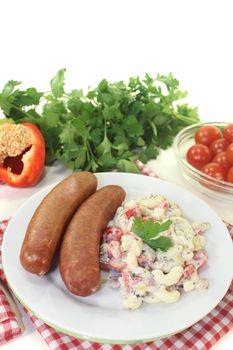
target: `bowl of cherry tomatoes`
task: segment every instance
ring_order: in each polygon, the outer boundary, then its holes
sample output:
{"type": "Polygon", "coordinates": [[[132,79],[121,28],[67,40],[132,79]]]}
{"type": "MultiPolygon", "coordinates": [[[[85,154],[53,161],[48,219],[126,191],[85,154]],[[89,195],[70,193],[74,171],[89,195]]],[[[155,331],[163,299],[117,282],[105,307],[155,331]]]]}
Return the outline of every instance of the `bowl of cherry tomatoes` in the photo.
{"type": "Polygon", "coordinates": [[[177,135],[174,142],[174,149],[177,161],[183,175],[195,188],[209,196],[215,197],[215,199],[222,199],[233,202],[233,123],[214,122],[212,123],[202,123],[189,126],[180,131],[177,135]]]}

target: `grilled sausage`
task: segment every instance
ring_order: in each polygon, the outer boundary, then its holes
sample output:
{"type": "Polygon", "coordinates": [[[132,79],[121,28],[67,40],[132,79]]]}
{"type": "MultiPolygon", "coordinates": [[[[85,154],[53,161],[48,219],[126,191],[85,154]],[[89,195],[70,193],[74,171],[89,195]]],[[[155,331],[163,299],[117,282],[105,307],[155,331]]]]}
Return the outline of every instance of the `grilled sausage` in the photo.
{"type": "Polygon", "coordinates": [[[125,192],[121,187],[113,185],[108,185],[98,190],[83,203],[78,209],[74,215],[65,232],[61,247],[59,261],[59,265],[61,276],[66,286],[71,293],[81,296],[87,296],[94,292],[99,286],[100,280],[99,252],[101,236],[109,221],[113,216],[125,197],[125,192]]]}
{"type": "Polygon", "coordinates": [[[74,213],[80,204],[92,194],[96,191],[97,183],[97,179],[94,174],[87,172],[79,172],[69,176],[56,185],[46,196],[37,208],[31,219],[26,231],[25,237],[21,248],[20,257],[20,261],[25,270],[35,274],[43,275],[49,271],[51,267],[56,250],[59,245],[65,228],[74,213]]]}

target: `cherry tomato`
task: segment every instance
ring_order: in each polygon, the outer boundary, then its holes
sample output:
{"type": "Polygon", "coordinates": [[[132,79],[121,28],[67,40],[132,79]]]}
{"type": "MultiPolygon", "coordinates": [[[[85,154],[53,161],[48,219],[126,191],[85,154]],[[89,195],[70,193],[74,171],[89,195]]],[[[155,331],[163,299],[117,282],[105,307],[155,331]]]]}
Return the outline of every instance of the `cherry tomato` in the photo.
{"type": "Polygon", "coordinates": [[[217,155],[216,154],[226,150],[227,146],[228,148],[229,142],[224,138],[220,138],[218,139],[217,139],[211,143],[210,147],[209,147],[213,155],[217,155]]]}
{"type": "Polygon", "coordinates": [[[227,175],[226,180],[229,182],[233,183],[233,167],[231,167],[228,172],[227,175]]]}
{"type": "Polygon", "coordinates": [[[231,165],[233,165],[233,143],[229,145],[226,150],[226,156],[227,162],[231,165]]]}
{"type": "Polygon", "coordinates": [[[212,163],[214,162],[204,165],[204,166],[201,170],[206,174],[220,180],[224,180],[224,171],[221,165],[217,163],[212,163]]]}
{"type": "Polygon", "coordinates": [[[222,134],[221,130],[217,127],[213,125],[204,125],[197,130],[195,134],[195,140],[197,144],[203,144],[208,146],[214,141],[217,139],[222,138],[222,134]]]}
{"type": "Polygon", "coordinates": [[[212,160],[212,162],[220,164],[224,171],[224,174],[225,176],[228,171],[231,165],[228,162],[226,156],[226,152],[222,151],[224,152],[221,152],[215,155],[215,156],[212,160]]]}
{"type": "Polygon", "coordinates": [[[195,168],[200,169],[211,160],[212,156],[212,154],[207,146],[206,146],[202,144],[196,144],[189,149],[186,156],[187,158],[188,163],[195,167],[195,168]]]}
{"type": "Polygon", "coordinates": [[[229,143],[233,142],[233,124],[230,124],[226,127],[225,128],[223,134],[224,138],[229,142],[231,142],[229,143]]]}

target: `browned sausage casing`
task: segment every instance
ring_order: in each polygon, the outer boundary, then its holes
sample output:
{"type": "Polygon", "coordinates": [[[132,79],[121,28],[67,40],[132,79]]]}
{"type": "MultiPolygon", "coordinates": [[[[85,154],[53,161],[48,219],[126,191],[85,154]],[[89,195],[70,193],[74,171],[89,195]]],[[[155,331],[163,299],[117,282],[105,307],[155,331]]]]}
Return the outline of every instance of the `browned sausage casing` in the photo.
{"type": "Polygon", "coordinates": [[[68,290],[74,294],[81,296],[87,296],[94,292],[99,287],[100,281],[99,253],[101,236],[108,223],[125,198],[125,192],[121,187],[114,185],[108,185],[98,190],[83,203],[78,209],[74,215],[65,232],[60,251],[59,264],[60,272],[63,280],[68,290]]]}
{"type": "Polygon", "coordinates": [[[97,179],[95,175],[89,172],[79,172],[69,176],[56,185],[46,196],[38,206],[29,223],[21,249],[20,256],[20,261],[23,267],[28,271],[39,275],[43,275],[48,272],[51,267],[55,253],[60,241],[65,228],[75,211],[81,203],[96,191],[97,183],[97,179]]]}

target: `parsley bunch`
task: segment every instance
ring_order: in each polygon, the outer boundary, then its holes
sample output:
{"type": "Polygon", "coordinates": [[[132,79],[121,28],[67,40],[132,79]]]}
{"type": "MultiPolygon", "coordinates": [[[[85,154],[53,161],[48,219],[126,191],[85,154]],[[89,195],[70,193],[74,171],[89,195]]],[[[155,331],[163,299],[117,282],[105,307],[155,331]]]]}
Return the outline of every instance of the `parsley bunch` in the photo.
{"type": "Polygon", "coordinates": [[[46,163],[50,164],[56,160],[60,160],[64,165],[75,170],[105,171],[116,170],[130,172],[138,172],[137,168],[133,161],[138,158],[144,163],[157,157],[160,148],[165,149],[171,145],[175,135],[184,127],[199,121],[197,108],[192,108],[185,104],[177,104],[178,100],[187,96],[187,92],[179,90],[179,82],[171,75],[158,75],[155,80],[147,74],[142,80],[138,77],[130,78],[128,82],[119,81],[111,83],[104,79],[100,82],[96,88],[90,88],[85,94],[83,89],[66,92],[64,88],[65,82],[65,69],[60,69],[50,83],[51,91],[47,92],[40,92],[34,87],[23,90],[18,89],[20,82],[11,80],[5,85],[0,95],[0,106],[6,118],[10,118],[16,123],[25,121],[35,123],[41,130],[45,138],[47,155],[46,163]]]}

